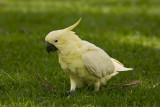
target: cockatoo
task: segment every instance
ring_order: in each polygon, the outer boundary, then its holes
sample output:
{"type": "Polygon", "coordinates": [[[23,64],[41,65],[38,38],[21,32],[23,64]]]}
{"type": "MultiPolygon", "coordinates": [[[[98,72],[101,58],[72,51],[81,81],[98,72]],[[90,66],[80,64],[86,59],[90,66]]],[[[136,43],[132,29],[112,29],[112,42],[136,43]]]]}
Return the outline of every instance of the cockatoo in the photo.
{"type": "Polygon", "coordinates": [[[85,85],[94,86],[94,91],[98,91],[100,87],[100,85],[104,85],[108,79],[109,80],[112,76],[114,76],[120,72],[118,71],[128,71],[133,69],[131,68],[127,68],[117,60],[110,57],[105,51],[98,47],[93,44],[81,39],[72,31],[79,23],[81,19],[79,19],[76,23],[64,29],[52,31],[45,37],[45,41],[47,42],[46,48],[48,52],[53,51],[57,51],[59,58],[59,62],[61,66],[61,67],[64,71],[69,76],[70,80],[71,87],[70,88],[70,93],[73,93],[77,86],[77,88],[81,87],[85,85]]]}

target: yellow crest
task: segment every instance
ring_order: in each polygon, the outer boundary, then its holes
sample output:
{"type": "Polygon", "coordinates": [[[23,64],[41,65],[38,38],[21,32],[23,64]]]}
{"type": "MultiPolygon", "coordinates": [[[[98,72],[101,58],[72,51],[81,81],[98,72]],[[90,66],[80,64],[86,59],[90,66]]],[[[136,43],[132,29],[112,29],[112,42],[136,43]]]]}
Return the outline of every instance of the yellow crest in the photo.
{"type": "Polygon", "coordinates": [[[81,17],[76,23],[64,29],[65,30],[71,31],[72,30],[80,23],[81,19],[81,17]]]}

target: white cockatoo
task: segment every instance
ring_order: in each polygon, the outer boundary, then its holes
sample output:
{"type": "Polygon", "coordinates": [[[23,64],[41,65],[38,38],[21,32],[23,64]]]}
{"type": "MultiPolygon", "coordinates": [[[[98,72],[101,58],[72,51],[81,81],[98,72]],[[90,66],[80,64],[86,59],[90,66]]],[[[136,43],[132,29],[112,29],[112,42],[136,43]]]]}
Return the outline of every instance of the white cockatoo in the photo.
{"type": "Polygon", "coordinates": [[[46,47],[48,52],[53,51],[57,51],[59,58],[59,62],[61,66],[61,67],[64,71],[69,76],[71,85],[70,92],[72,93],[75,91],[76,87],[81,87],[85,85],[92,85],[94,86],[94,90],[98,92],[100,85],[104,85],[108,79],[109,80],[112,76],[114,76],[120,72],[117,71],[125,71],[132,70],[132,68],[127,68],[117,60],[112,58],[104,51],[100,48],[91,43],[88,42],[80,39],[72,30],[78,25],[81,19],[79,19],[76,23],[71,26],[64,29],[52,31],[45,38],[46,43],[47,41],[47,45],[46,47]]]}

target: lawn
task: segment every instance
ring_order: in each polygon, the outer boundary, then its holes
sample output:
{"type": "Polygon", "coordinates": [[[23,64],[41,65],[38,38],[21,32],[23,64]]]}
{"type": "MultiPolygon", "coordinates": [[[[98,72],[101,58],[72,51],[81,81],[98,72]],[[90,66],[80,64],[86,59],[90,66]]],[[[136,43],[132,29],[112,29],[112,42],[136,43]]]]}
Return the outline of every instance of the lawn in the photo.
{"type": "Polygon", "coordinates": [[[53,0],[0,0],[0,106],[18,106],[22,107],[27,106],[87,106],[146,106],[151,106],[160,107],[160,88],[159,84],[160,80],[160,0],[53,0]],[[127,67],[133,67],[135,70],[128,72],[122,72],[109,80],[105,86],[101,87],[102,92],[96,93],[92,93],[93,89],[92,87],[86,87],[76,90],[75,94],[70,96],[65,95],[70,88],[70,82],[68,77],[61,68],[58,62],[58,56],[56,52],[48,54],[46,50],[46,44],[44,40],[45,36],[52,30],[62,29],[71,25],[77,21],[80,17],[82,18],[81,22],[75,30],[74,30],[79,37],[92,43],[93,43],[104,50],[112,57],[120,61],[127,67]],[[43,80],[45,79],[51,83],[55,88],[61,92],[55,94],[46,90],[36,78],[34,74],[36,70],[43,80]],[[106,89],[113,86],[130,82],[135,80],[141,80],[140,84],[128,88],[109,91],[106,89]]]}

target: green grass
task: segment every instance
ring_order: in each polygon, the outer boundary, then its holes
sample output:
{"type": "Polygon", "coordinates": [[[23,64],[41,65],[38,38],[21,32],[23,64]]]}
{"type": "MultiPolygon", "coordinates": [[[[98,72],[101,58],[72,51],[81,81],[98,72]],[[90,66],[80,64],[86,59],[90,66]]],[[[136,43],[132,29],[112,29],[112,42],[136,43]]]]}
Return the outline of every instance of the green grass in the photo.
{"type": "Polygon", "coordinates": [[[0,0],[0,106],[57,106],[61,105],[68,106],[149,106],[153,106],[157,107],[160,106],[160,88],[159,84],[160,80],[160,5],[160,0],[84,0],[53,0],[55,1],[47,0],[0,0]],[[134,67],[134,72],[122,72],[109,80],[105,86],[101,87],[101,91],[113,86],[130,82],[137,79],[142,80],[140,84],[129,88],[110,91],[104,91],[106,92],[91,94],[94,88],[88,87],[77,89],[73,96],[67,97],[65,93],[70,87],[69,78],[65,75],[58,62],[58,57],[56,52],[49,55],[46,51],[44,38],[50,31],[64,28],[76,22],[81,16],[82,20],[78,27],[74,30],[79,37],[90,42],[91,42],[105,50],[110,56],[120,61],[127,67],[134,67]],[[41,77],[41,78],[46,79],[56,88],[63,92],[61,93],[53,94],[42,87],[40,83],[36,79],[34,74],[35,66],[37,67],[37,71],[41,77]]]}

